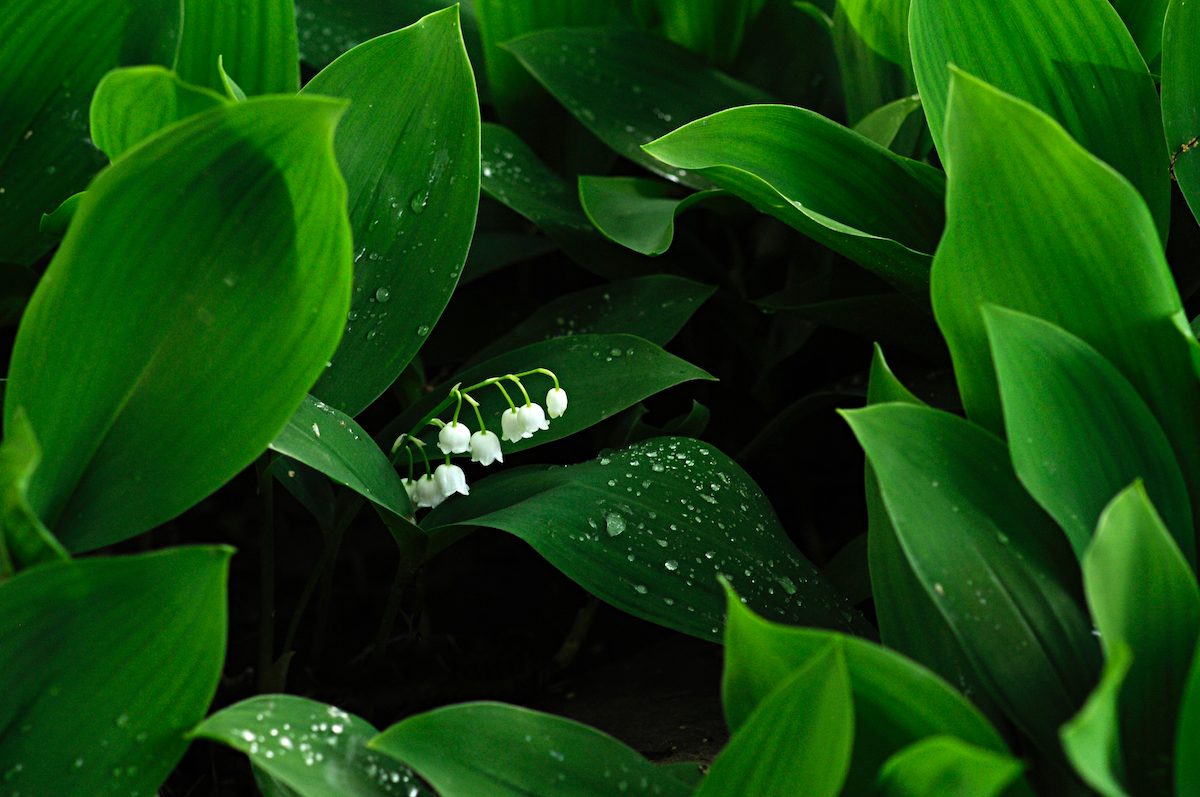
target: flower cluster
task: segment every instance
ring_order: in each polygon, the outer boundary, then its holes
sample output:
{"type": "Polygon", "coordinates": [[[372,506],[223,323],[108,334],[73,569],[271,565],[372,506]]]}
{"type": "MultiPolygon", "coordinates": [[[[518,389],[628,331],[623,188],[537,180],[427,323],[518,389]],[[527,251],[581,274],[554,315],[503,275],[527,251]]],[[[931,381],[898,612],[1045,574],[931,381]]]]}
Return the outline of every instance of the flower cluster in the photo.
{"type": "Polygon", "coordinates": [[[501,440],[514,443],[549,428],[549,420],[563,416],[567,407],[567,394],[559,385],[557,377],[547,369],[539,368],[526,372],[489,378],[467,388],[456,386],[428,419],[428,424],[440,427],[437,445],[446,460],[432,471],[423,441],[412,432],[400,436],[393,447],[393,454],[403,446],[408,453],[409,475],[402,482],[414,507],[436,507],[453,494],[470,494],[464,471],[451,462],[452,455],[470,453],[472,462],[487,466],[495,462],[503,463],[501,440]],[[510,407],[501,414],[502,438],[487,429],[479,403],[470,393],[492,386],[498,389],[510,407]],[[554,385],[546,394],[545,409],[531,399],[520,379],[536,373],[551,377],[554,385]],[[479,429],[473,432],[459,417],[464,401],[474,410],[479,429]],[[414,479],[414,449],[420,453],[425,465],[425,475],[414,479]],[[504,386],[505,381],[515,384],[525,401],[522,405],[516,404],[504,386]],[[435,417],[449,408],[451,404],[455,405],[453,416],[448,423],[435,417]]]}

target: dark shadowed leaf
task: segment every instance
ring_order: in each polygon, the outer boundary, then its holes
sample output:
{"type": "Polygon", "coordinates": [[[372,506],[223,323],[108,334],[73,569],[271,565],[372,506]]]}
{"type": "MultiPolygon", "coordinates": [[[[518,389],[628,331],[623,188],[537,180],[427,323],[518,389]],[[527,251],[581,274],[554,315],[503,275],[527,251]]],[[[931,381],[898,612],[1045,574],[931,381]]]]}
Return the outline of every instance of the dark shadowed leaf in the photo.
{"type": "Polygon", "coordinates": [[[295,10],[292,0],[182,0],[183,22],[174,68],[184,81],[224,94],[226,86],[218,68],[218,58],[222,61],[223,69],[247,95],[295,93],[299,87],[299,63],[295,10]]]}

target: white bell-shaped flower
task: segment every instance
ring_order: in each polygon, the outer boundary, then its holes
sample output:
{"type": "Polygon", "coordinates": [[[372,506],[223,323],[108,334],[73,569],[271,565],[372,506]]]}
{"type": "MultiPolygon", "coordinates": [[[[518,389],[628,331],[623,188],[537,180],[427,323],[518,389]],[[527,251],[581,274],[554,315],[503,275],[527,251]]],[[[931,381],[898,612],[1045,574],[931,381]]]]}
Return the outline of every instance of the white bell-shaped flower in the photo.
{"type": "Polygon", "coordinates": [[[433,508],[437,506],[445,500],[445,496],[432,476],[427,473],[417,481],[416,492],[416,506],[421,507],[433,508]]]}
{"type": "Polygon", "coordinates": [[[487,431],[476,432],[471,436],[469,445],[472,461],[487,466],[495,462],[503,463],[503,457],[500,440],[493,432],[487,431]]]}
{"type": "Polygon", "coordinates": [[[466,453],[469,449],[469,443],[471,435],[470,429],[466,425],[453,420],[441,428],[438,438],[438,446],[444,454],[466,453]]]}
{"type": "Polygon", "coordinates": [[[527,438],[532,437],[534,432],[548,429],[549,425],[542,407],[536,403],[529,403],[519,409],[518,415],[521,425],[522,437],[527,438]]]}
{"type": "Polygon", "coordinates": [[[456,493],[468,496],[469,490],[464,472],[459,466],[451,464],[441,464],[435,469],[434,480],[443,497],[447,497],[456,493]]]}
{"type": "Polygon", "coordinates": [[[568,399],[565,390],[557,387],[550,390],[546,396],[546,405],[547,413],[550,419],[556,419],[564,414],[568,405],[568,399]]]}
{"type": "Polygon", "coordinates": [[[401,481],[410,502],[415,508],[417,500],[417,481],[410,478],[403,478],[401,481]]]}
{"type": "Polygon", "coordinates": [[[510,442],[517,442],[524,436],[532,436],[530,435],[523,435],[523,429],[518,410],[513,408],[504,411],[501,416],[502,434],[503,440],[510,442]]]}

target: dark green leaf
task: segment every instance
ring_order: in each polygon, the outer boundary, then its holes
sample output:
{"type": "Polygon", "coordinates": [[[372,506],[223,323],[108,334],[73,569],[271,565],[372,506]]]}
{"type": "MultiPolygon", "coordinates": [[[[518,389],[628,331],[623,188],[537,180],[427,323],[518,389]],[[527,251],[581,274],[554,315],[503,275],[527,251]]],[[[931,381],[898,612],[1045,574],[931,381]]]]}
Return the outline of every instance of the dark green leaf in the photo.
{"type": "Polygon", "coordinates": [[[18,322],[31,295],[38,281],[38,274],[26,266],[0,264],[0,326],[14,325],[18,322]]]}
{"type": "MultiPolygon", "coordinates": [[[[318,69],[323,68],[343,53],[371,39],[410,25],[426,15],[455,4],[449,0],[297,0],[296,5],[296,19],[300,55],[303,61],[318,69]]],[[[472,63],[483,64],[473,17],[473,3],[469,1],[460,5],[472,63]]]]}
{"type": "Polygon", "coordinates": [[[174,53],[180,20],[178,0],[72,0],[68,2],[45,2],[41,0],[5,0],[0,21],[0,141],[0,261],[28,265],[50,248],[56,238],[38,232],[40,215],[51,211],[65,198],[84,189],[92,176],[104,165],[104,158],[88,141],[88,109],[94,88],[105,73],[116,66],[152,63],[169,64],[174,53]]]}
{"type": "Polygon", "coordinates": [[[1112,659],[1115,646],[1127,646],[1133,661],[1120,689],[1119,708],[1123,757],[1129,773],[1136,778],[1135,794],[1169,793],[1171,782],[1170,756],[1175,744],[1174,708],[1180,705],[1186,684],[1188,668],[1200,635],[1200,589],[1192,572],[1141,484],[1135,484],[1116,496],[1100,516],[1095,537],[1083,560],[1084,583],[1089,606],[1106,654],[1112,659]]]}
{"type": "Polygon", "coordinates": [[[221,105],[225,100],[214,92],[184,83],[172,72],[157,65],[114,70],[106,75],[97,86],[90,112],[90,124],[93,143],[111,159],[115,159],[124,152],[164,128],[186,118],[221,105]]]}
{"type": "Polygon", "coordinates": [[[1175,752],[1175,783],[1177,795],[1195,794],[1200,786],[1200,758],[1193,753],[1200,748],[1200,646],[1192,659],[1180,707],[1175,752]]]}
{"type": "Polygon", "coordinates": [[[877,476],[883,501],[906,557],[1000,708],[1049,756],[1059,755],[1057,727],[1072,714],[1090,686],[1098,668],[1097,648],[1079,602],[1078,573],[1067,540],[1022,488],[1012,470],[1005,445],[980,428],[954,415],[898,402],[845,413],[877,476]]]}
{"type": "Polygon", "coordinates": [[[472,73],[462,41],[456,7],[429,16],[407,28],[370,41],[341,56],[306,85],[303,92],[345,98],[352,101],[335,137],[338,161],[349,188],[349,209],[355,249],[355,287],[342,344],[312,394],[349,415],[357,415],[395,380],[422,345],[454,291],[470,244],[479,194],[479,112],[472,73]],[[433,83],[422,78],[427,74],[438,75],[433,83]]]}
{"type": "Polygon", "coordinates": [[[196,727],[188,736],[213,740],[246,754],[255,768],[295,794],[304,797],[382,797],[387,794],[408,797],[432,797],[433,793],[416,778],[410,769],[367,749],[367,743],[379,733],[368,721],[329,705],[290,695],[264,695],[245,700],[211,715],[196,727]]]}
{"type": "Polygon", "coordinates": [[[645,146],[648,152],[672,165],[698,174],[871,270],[922,300],[927,295],[930,263],[944,222],[941,174],[923,164],[903,159],[866,138],[811,111],[788,106],[760,105],[733,109],[693,122],[645,146]]]}
{"type": "Polygon", "coordinates": [[[577,722],[515,706],[481,702],[449,706],[411,717],[387,729],[370,743],[370,748],[409,764],[444,797],[598,797],[638,791],[670,797],[686,797],[692,790],[611,736],[577,722]]]}
{"type": "Polygon", "coordinates": [[[44,526],[30,507],[27,496],[28,486],[41,458],[41,452],[33,432],[24,413],[19,411],[14,415],[13,420],[0,444],[0,578],[7,578],[15,570],[68,558],[68,554],[44,526]]]}
{"type": "Polygon", "coordinates": [[[651,34],[626,28],[574,28],[542,31],[524,36],[505,45],[547,90],[582,123],[615,152],[652,171],[679,182],[701,188],[709,187],[703,179],[669,166],[642,150],[642,145],[690,121],[727,108],[771,100],[763,92],[704,65],[694,55],[651,34]]]}
{"type": "Polygon", "coordinates": [[[884,765],[880,773],[878,794],[883,797],[998,797],[1018,778],[1022,770],[1022,764],[1009,756],[978,748],[951,737],[938,737],[934,736],[914,743],[891,757],[884,765]]]}
{"type": "MultiPolygon", "coordinates": [[[[49,213],[43,214],[39,223],[40,232],[61,238],[65,233],[85,193],[79,192],[65,199],[56,209],[49,213]]],[[[22,267],[11,267],[15,269],[22,267]]]]}
{"type": "Polygon", "coordinates": [[[6,430],[20,407],[26,410],[44,456],[29,486],[30,505],[70,550],[85,550],[125,539],[171,518],[220,486],[262,452],[290,417],[336,347],[349,301],[351,248],[345,213],[345,189],[334,162],[331,137],[342,106],[327,99],[270,98],[219,107],[172,128],[122,157],[93,183],[27,309],[16,339],[5,402],[6,430]]]}
{"type": "Polygon", "coordinates": [[[884,147],[895,150],[893,145],[904,126],[921,107],[920,96],[912,95],[892,101],[875,109],[858,121],[853,127],[854,131],[884,147]]]}
{"type": "MultiPolygon", "coordinates": [[[[931,133],[948,171],[954,171],[963,148],[950,142],[962,120],[950,123],[950,63],[1047,113],[1084,147],[1126,177],[1147,202],[1160,240],[1165,240],[1169,219],[1170,190],[1162,124],[1154,83],[1138,49],[1109,0],[914,0],[909,14],[913,67],[931,133]]],[[[1030,136],[1019,119],[1010,119],[989,129],[988,135],[1005,142],[1006,157],[997,159],[995,145],[972,149],[972,160],[986,159],[997,171],[1023,174],[1027,185],[1030,174],[1049,174],[1048,164],[1031,168],[1025,158],[1048,144],[1040,135],[1030,136]]],[[[1060,191],[1068,188],[1057,180],[1036,181],[1039,190],[1060,191]]],[[[1106,174],[1101,185],[1116,182],[1112,174],[1106,174]]],[[[1024,200],[1023,192],[1017,192],[1011,201],[1024,200]]],[[[1067,205],[1073,213],[1089,212],[1067,205]]],[[[1054,145],[1051,157],[1063,146],[1054,145]]]]}
{"type": "Polygon", "coordinates": [[[645,255],[660,255],[670,247],[674,233],[674,218],[700,201],[725,194],[720,191],[701,191],[679,198],[678,190],[661,181],[626,177],[596,177],[580,176],[579,181],[579,196],[581,207],[593,225],[610,240],[645,255]]]}
{"type": "Polygon", "coordinates": [[[840,71],[848,119],[854,125],[864,119],[873,111],[892,102],[916,93],[916,84],[908,54],[908,3],[901,0],[843,0],[837,3],[833,18],[833,40],[840,71]]]}
{"type": "Polygon", "coordinates": [[[1193,46],[1200,32],[1200,5],[1182,0],[1172,0],[1168,9],[1162,42],[1162,115],[1170,157],[1171,170],[1195,217],[1200,218],[1200,151],[1200,71],[1200,48],[1193,46]]]}
{"type": "Polygon", "coordinates": [[[789,675],[757,705],[713,763],[696,793],[697,797],[722,797],[735,794],[751,794],[763,797],[835,797],[840,794],[848,772],[855,739],[854,704],[846,658],[839,641],[830,642],[789,675]]]}
{"type": "Polygon", "coordinates": [[[1111,4],[1116,8],[1147,64],[1153,64],[1164,47],[1164,19],[1170,0],[1110,0],[1111,4]]]}
{"type": "Polygon", "coordinates": [[[719,64],[729,64],[737,55],[746,32],[765,4],[766,0],[655,0],[663,31],[667,38],[705,57],[710,61],[719,64]]]}
{"type": "Polygon", "coordinates": [[[806,288],[797,290],[786,289],[756,301],[759,306],[779,312],[785,312],[814,322],[860,335],[870,341],[892,344],[922,355],[933,361],[944,361],[947,356],[945,345],[928,310],[907,296],[895,293],[876,293],[836,298],[813,299],[811,290],[806,288]]]}
{"type": "Polygon", "coordinates": [[[299,90],[299,62],[295,10],[292,0],[182,0],[183,22],[174,68],[184,81],[224,94],[227,89],[218,69],[218,57],[222,60],[224,69],[248,95],[291,94],[299,90]]]}
{"type": "Polygon", "coordinates": [[[1105,797],[1129,797],[1122,785],[1125,770],[1121,755],[1118,698],[1131,662],[1130,649],[1123,643],[1115,640],[1107,650],[1108,657],[1100,681],[1078,713],[1061,730],[1063,748],[1074,769],[1087,784],[1105,797]]]}
{"type": "Polygon", "coordinates": [[[394,467],[368,434],[353,419],[311,396],[306,396],[300,407],[271,444],[271,448],[314,468],[397,515],[410,515],[412,511],[405,489],[394,467]]]}
{"type": "Polygon", "coordinates": [[[185,732],[204,715],[220,679],[226,634],[226,580],[230,548],[175,548],[147,555],[67,561],[31,568],[0,586],[0,675],[6,684],[0,699],[0,754],[6,791],[30,795],[81,795],[154,794],[186,750],[185,732]]]}
{"type": "Polygon", "coordinates": [[[1192,361],[1198,345],[1188,332],[1178,294],[1146,206],[1127,182],[1076,144],[1054,121],[1034,108],[959,72],[955,77],[943,153],[951,163],[947,202],[949,223],[935,261],[932,283],[933,308],[949,345],[967,415],[996,434],[1003,428],[1000,400],[981,307],[988,302],[1044,318],[1087,342],[1126,377],[1152,410],[1173,446],[1194,505],[1200,495],[1200,449],[1189,441],[1200,439],[1200,416],[1190,409],[1200,405],[1200,387],[1192,361]]]}
{"type": "Polygon", "coordinates": [[[465,525],[501,529],[525,540],[553,565],[604,601],[637,616],[705,639],[720,640],[726,603],[716,576],[725,575],[758,611],[787,622],[833,627],[866,635],[872,631],[791,544],[762,491],[737,464],[709,445],[692,439],[664,437],[642,442],[583,464],[549,469],[535,467],[503,472],[473,486],[470,498],[449,501],[426,518],[422,525],[435,539],[465,525]]]}

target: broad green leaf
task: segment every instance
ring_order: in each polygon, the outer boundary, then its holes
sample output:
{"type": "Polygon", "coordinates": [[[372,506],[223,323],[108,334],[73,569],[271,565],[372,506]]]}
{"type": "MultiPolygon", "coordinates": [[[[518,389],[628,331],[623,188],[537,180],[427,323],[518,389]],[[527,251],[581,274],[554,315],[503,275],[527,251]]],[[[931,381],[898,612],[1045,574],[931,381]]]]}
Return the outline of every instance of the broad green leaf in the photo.
{"type": "Polygon", "coordinates": [[[335,138],[338,162],[349,189],[349,212],[355,247],[354,293],[341,346],[312,393],[345,413],[356,416],[397,378],[424,342],[448,302],[462,270],[473,232],[479,192],[479,111],[471,69],[463,44],[455,7],[428,16],[406,29],[371,40],[340,57],[305,86],[304,93],[341,97],[352,101],[335,138]]]}
{"type": "Polygon", "coordinates": [[[694,55],[652,34],[628,28],[550,29],[525,36],[504,45],[544,87],[587,128],[618,154],[669,179],[699,188],[711,187],[702,179],[667,164],[643,150],[642,145],[667,133],[685,123],[727,108],[771,100],[765,93],[704,65],[694,55]]]}
{"type": "Polygon", "coordinates": [[[154,794],[186,750],[185,732],[204,716],[221,676],[226,635],[226,581],[230,548],[191,547],[135,556],[67,561],[33,567],[0,586],[0,675],[6,684],[0,699],[0,750],[6,792],[31,795],[56,794],[103,795],[154,794]]]}
{"type": "Polygon", "coordinates": [[[921,107],[920,96],[913,95],[897,99],[875,109],[858,121],[853,127],[854,131],[884,147],[899,151],[894,145],[903,128],[921,107]]]}
{"type": "Polygon", "coordinates": [[[908,35],[908,25],[909,3],[904,0],[838,0],[838,6],[863,41],[877,53],[897,65],[905,65],[910,61],[908,35]]]}
{"type": "Polygon", "coordinates": [[[444,797],[597,797],[641,792],[671,797],[686,797],[692,789],[606,733],[567,719],[507,704],[479,702],[449,706],[413,716],[385,730],[368,744],[371,749],[407,763],[444,797]]]}
{"type": "Polygon", "coordinates": [[[978,427],[950,413],[896,402],[844,413],[878,477],[882,498],[901,545],[916,574],[949,625],[998,705],[1048,756],[1058,755],[1057,727],[1071,715],[1086,693],[1098,668],[1097,648],[1079,601],[1078,570],[1066,539],[1022,488],[1012,470],[1005,444],[978,427]]]}
{"type": "Polygon", "coordinates": [[[554,468],[534,467],[506,471],[472,485],[470,498],[450,500],[426,517],[422,525],[436,540],[471,525],[496,528],[518,536],[569,577],[606,602],[639,617],[705,639],[720,641],[726,602],[716,576],[725,575],[757,611],[784,622],[831,627],[866,635],[872,630],[828,584],[790,542],[762,491],[736,463],[706,443],[686,438],[663,437],[645,441],[581,464],[554,468]]]}
{"type": "Polygon", "coordinates": [[[97,86],[90,110],[90,129],[93,143],[113,161],[127,150],[166,127],[186,118],[222,105],[225,101],[221,96],[211,91],[185,83],[169,70],[155,65],[114,70],[106,75],[97,86]]]}
{"type": "Polygon", "coordinates": [[[578,181],[580,205],[591,223],[610,240],[642,254],[653,256],[662,254],[670,247],[674,234],[674,221],[677,216],[700,201],[725,194],[720,191],[700,191],[680,197],[678,190],[661,181],[630,177],[597,177],[581,176],[578,181]]]}
{"type": "Polygon", "coordinates": [[[656,274],[617,282],[568,294],[546,303],[508,333],[479,350],[471,360],[480,361],[526,345],[553,338],[587,334],[625,333],[635,335],[659,346],[669,343],[689,319],[714,292],[714,287],[672,275],[656,274]]]}
{"type": "MultiPolygon", "coordinates": [[[[951,64],[1050,115],[1076,142],[1124,176],[1146,200],[1159,240],[1165,241],[1169,218],[1170,190],[1162,124],[1154,82],[1132,38],[1108,0],[913,0],[910,12],[910,43],[916,80],[935,143],[951,174],[964,147],[951,141],[965,123],[951,111],[951,64]]],[[[1022,174],[1027,188],[1038,188],[1038,193],[1068,190],[1071,184],[1058,180],[1029,181],[1030,174],[1048,175],[1058,170],[1049,167],[1065,144],[1051,144],[1017,118],[1009,118],[986,132],[1004,143],[1005,158],[995,158],[998,144],[971,150],[971,160],[987,159],[998,173],[1022,174]],[[1027,157],[1047,146],[1051,149],[1039,166],[1030,166],[1027,157]]],[[[1104,195],[1112,188],[1088,196],[1087,209],[1065,204],[1063,209],[1078,215],[1110,212],[1104,195]]],[[[1124,191],[1127,187],[1107,172],[1099,185],[1118,183],[1124,191]]],[[[1025,200],[1024,192],[1016,192],[1011,201],[1025,200]]],[[[1142,244],[1140,232],[1129,240],[1142,244]]],[[[1036,218],[1033,206],[1026,212],[1036,218]]]]}
{"type": "Polygon", "coordinates": [[[1121,17],[1147,64],[1154,64],[1156,58],[1162,52],[1164,44],[1164,20],[1170,0],[1109,0],[1121,17]]]}
{"type": "Polygon", "coordinates": [[[935,314],[949,344],[964,405],[970,418],[997,434],[1003,429],[1000,400],[982,312],[985,301],[1044,318],[1090,344],[1129,380],[1157,417],[1173,447],[1195,506],[1200,495],[1200,449],[1188,442],[1200,438],[1200,417],[1190,409],[1200,405],[1200,388],[1192,361],[1197,344],[1188,334],[1178,294],[1146,207],[1129,183],[1082,149],[1051,119],[1034,108],[960,72],[955,77],[943,154],[950,159],[947,230],[935,259],[931,289],[935,314]]]}
{"type": "Polygon", "coordinates": [[[38,233],[40,215],[52,211],[63,199],[84,189],[93,175],[104,165],[104,158],[88,141],[88,109],[92,93],[102,76],[116,66],[150,63],[169,64],[175,49],[180,20],[178,0],[73,0],[69,2],[45,2],[41,0],[4,0],[0,14],[0,106],[0,261],[28,265],[48,250],[56,238],[38,233]]]}
{"type": "Polygon", "coordinates": [[[600,235],[581,209],[577,191],[542,162],[532,150],[510,129],[486,122],[481,129],[482,142],[481,189],[486,194],[532,222],[558,244],[568,256],[592,272],[608,278],[622,278],[645,272],[649,269],[626,250],[613,244],[600,235]]]}
{"type": "MultiPolygon", "coordinates": [[[[1129,797],[1122,785],[1125,771],[1121,753],[1118,699],[1131,663],[1131,657],[1128,647],[1118,640],[1107,650],[1108,656],[1100,681],[1078,713],[1061,728],[1063,748],[1075,771],[1088,785],[1105,797],[1129,797]]],[[[1138,777],[1147,776],[1149,772],[1138,772],[1138,777]]]]}
{"type": "Polygon", "coordinates": [[[311,396],[306,396],[300,407],[271,444],[272,449],[295,459],[317,470],[388,510],[402,516],[411,514],[411,507],[404,487],[393,465],[368,434],[352,418],[311,396]]]}
{"type": "Polygon", "coordinates": [[[935,736],[914,743],[894,755],[884,764],[879,777],[878,796],[885,797],[994,797],[1003,794],[1022,773],[1022,764],[1009,756],[972,746],[952,737],[935,736]]]}
{"type": "MultiPolygon", "coordinates": [[[[668,353],[652,343],[628,334],[583,334],[547,340],[507,352],[471,367],[453,378],[465,388],[489,378],[541,367],[555,372],[569,399],[569,408],[563,416],[550,422],[550,428],[518,443],[504,443],[505,454],[518,452],[575,434],[658,392],[690,380],[713,379],[706,372],[668,353]]],[[[409,430],[426,438],[431,444],[436,438],[436,430],[424,428],[429,414],[440,406],[449,406],[445,399],[454,383],[438,386],[426,400],[410,408],[387,428],[382,438],[391,439],[409,430]]],[[[500,415],[508,406],[498,388],[486,387],[472,394],[479,402],[485,425],[500,434],[500,415]]],[[[532,400],[544,406],[545,393],[554,385],[548,377],[535,374],[523,380],[532,400]]],[[[479,425],[470,408],[464,405],[460,419],[474,429],[479,425]]],[[[505,387],[516,400],[522,395],[510,382],[505,387]]]]}
{"type": "Polygon", "coordinates": [[[719,64],[729,64],[737,56],[746,32],[764,6],[766,0],[654,0],[664,33],[668,39],[704,56],[709,61],[719,64]]]}
{"type": "Polygon", "coordinates": [[[839,641],[830,642],[782,680],[780,684],[760,701],[715,760],[696,793],[697,797],[722,797],[735,794],[751,794],[766,797],[788,797],[802,794],[808,797],[834,797],[841,793],[850,767],[856,734],[854,704],[846,658],[839,641]]]}
{"type": "MultiPolygon", "coordinates": [[[[868,565],[878,627],[883,644],[938,673],[962,693],[985,709],[994,709],[974,666],[967,657],[946,619],[916,574],[899,540],[879,490],[878,480],[869,461],[865,465],[865,484],[868,519],[868,565]]],[[[867,397],[868,406],[896,402],[920,405],[926,404],[908,390],[892,373],[880,349],[876,347],[871,366],[867,397]]]]}
{"type": "Polygon", "coordinates": [[[645,146],[648,152],[671,165],[697,173],[825,245],[859,263],[911,294],[922,297],[927,294],[930,264],[944,221],[941,174],[928,167],[898,156],[866,138],[811,111],[790,106],[762,105],[730,109],[687,125],[645,146]]]}
{"type": "Polygon", "coordinates": [[[1101,515],[1095,537],[1083,560],[1084,584],[1088,602],[1102,645],[1111,659],[1117,646],[1127,646],[1133,659],[1120,690],[1119,709],[1123,757],[1129,773],[1137,779],[1136,793],[1166,793],[1171,785],[1170,753],[1175,745],[1174,711],[1181,703],[1186,684],[1188,668],[1200,636],[1200,592],[1194,575],[1156,510],[1147,489],[1137,483],[1116,496],[1101,515]]]}
{"type": "Polygon", "coordinates": [[[13,571],[36,565],[68,558],[68,554],[44,526],[30,507],[27,498],[28,484],[41,459],[40,448],[24,413],[18,410],[0,445],[0,580],[9,577],[13,571]]]}
{"type": "Polygon", "coordinates": [[[948,735],[999,754],[1007,750],[998,733],[969,701],[931,671],[883,647],[867,641],[830,632],[777,624],[753,614],[730,590],[725,641],[725,667],[722,689],[726,719],[735,731],[745,725],[757,707],[791,674],[836,640],[844,651],[854,698],[855,750],[846,793],[866,793],[883,761],[905,746],[931,735],[948,735]]]}
{"type": "Polygon", "coordinates": [[[295,10],[292,0],[182,0],[183,24],[173,68],[184,81],[224,94],[226,87],[218,68],[218,57],[223,63],[223,68],[247,95],[292,94],[299,90],[299,61],[295,10]]]}
{"type": "Polygon", "coordinates": [[[1192,660],[1181,702],[1179,712],[1175,750],[1175,786],[1177,795],[1195,794],[1200,787],[1200,758],[1193,753],[1200,748],[1200,645],[1192,660]]]}
{"type": "Polygon", "coordinates": [[[1186,0],[1172,0],[1167,12],[1162,42],[1162,81],[1161,92],[1162,116],[1169,150],[1171,171],[1195,217],[1200,218],[1200,152],[1200,114],[1200,51],[1194,44],[1200,34],[1200,6],[1186,0]]]}
{"type": "Polygon", "coordinates": [[[908,53],[908,3],[901,0],[841,0],[834,11],[832,32],[834,48],[841,74],[842,87],[849,121],[855,125],[869,115],[873,110],[899,99],[916,93],[916,84],[908,53]]]}
{"type": "Polygon", "coordinates": [[[190,732],[189,737],[214,740],[246,754],[255,768],[300,797],[382,797],[387,794],[408,797],[432,797],[433,793],[415,777],[411,770],[385,756],[367,749],[367,744],[379,731],[364,719],[333,706],[290,695],[260,695],[225,708],[210,716],[190,732]]]}
{"type": "Polygon", "coordinates": [[[220,486],[260,454],[285,424],[321,371],[337,343],[349,301],[351,249],[345,214],[345,188],[335,164],[331,139],[342,105],[322,98],[268,98],[220,107],[175,126],[118,159],[87,191],[65,238],[34,294],[17,334],[5,400],[5,429],[23,407],[44,452],[29,488],[30,505],[69,550],[86,550],[126,539],[171,518],[220,486]]]}
{"type": "Polygon", "coordinates": [[[1052,324],[1032,316],[988,305],[983,308],[999,385],[1013,466],[1023,485],[1064,530],[1077,556],[1083,557],[1099,518],[1112,496],[1137,479],[1143,479],[1155,505],[1163,507],[1167,527],[1194,560],[1192,514],[1185,485],[1169,441],[1145,403],[1122,375],[1089,344],[1052,324]]]}

